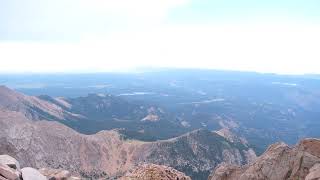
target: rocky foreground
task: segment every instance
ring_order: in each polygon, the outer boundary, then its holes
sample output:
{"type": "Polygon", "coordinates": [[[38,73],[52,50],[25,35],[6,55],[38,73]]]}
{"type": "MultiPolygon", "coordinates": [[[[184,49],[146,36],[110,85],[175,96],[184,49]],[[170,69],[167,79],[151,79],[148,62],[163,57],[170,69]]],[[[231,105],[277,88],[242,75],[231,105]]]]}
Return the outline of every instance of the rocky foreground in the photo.
{"type": "MultiPolygon", "coordinates": [[[[59,169],[55,169],[43,168],[39,170],[29,167],[25,167],[21,169],[18,161],[12,157],[7,155],[0,155],[0,180],[74,180],[87,179],[74,176],[72,176],[70,172],[66,170],[59,169]]],[[[135,168],[131,171],[124,176],[117,179],[121,180],[191,180],[191,178],[183,173],[176,170],[170,167],[152,164],[145,164],[135,168]]]]}
{"type": "Polygon", "coordinates": [[[239,166],[227,164],[224,163],[219,165],[209,177],[209,180],[320,180],[320,139],[304,139],[299,144],[294,147],[290,147],[283,143],[277,143],[270,146],[265,153],[258,158],[254,163],[247,165],[243,166],[239,166]]]}
{"type": "Polygon", "coordinates": [[[71,176],[71,174],[69,171],[56,169],[50,169],[44,168],[39,170],[29,167],[20,168],[20,164],[17,160],[10,156],[6,155],[0,155],[0,180],[48,180],[46,179],[53,180],[80,180],[80,178],[79,177],[71,176]]]}

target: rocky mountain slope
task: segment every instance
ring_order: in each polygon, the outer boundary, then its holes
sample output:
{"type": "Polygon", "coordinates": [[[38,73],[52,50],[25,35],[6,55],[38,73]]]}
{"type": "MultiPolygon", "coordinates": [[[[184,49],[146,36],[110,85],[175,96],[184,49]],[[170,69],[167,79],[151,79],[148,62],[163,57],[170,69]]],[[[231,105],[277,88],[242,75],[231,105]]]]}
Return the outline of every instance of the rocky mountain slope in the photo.
{"type": "Polygon", "coordinates": [[[235,164],[244,164],[252,159],[256,157],[254,153],[252,155],[252,149],[251,149],[243,144],[232,143],[221,136],[215,133],[205,130],[197,130],[173,139],[152,143],[152,150],[148,156],[146,157],[146,161],[150,163],[163,164],[174,168],[185,173],[190,176],[197,179],[206,179],[213,167],[217,166],[221,162],[225,162],[235,164]]]}
{"type": "Polygon", "coordinates": [[[12,90],[4,86],[0,86],[0,108],[19,112],[21,113],[30,119],[35,120],[39,120],[43,119],[50,120],[57,120],[62,121],[66,119],[76,119],[81,116],[77,114],[74,114],[65,110],[60,106],[56,104],[51,103],[41,99],[34,96],[28,96],[18,92],[12,90]]]}
{"type": "Polygon", "coordinates": [[[240,166],[224,164],[219,165],[211,175],[210,174],[209,180],[304,180],[316,180],[320,179],[320,139],[303,139],[300,143],[293,147],[289,147],[289,146],[283,143],[279,143],[271,145],[264,154],[259,157],[254,163],[243,166],[240,166]]]}
{"type": "MultiPolygon", "coordinates": [[[[152,142],[146,142],[129,139],[118,130],[101,131],[92,135],[87,135],[79,133],[72,129],[56,121],[47,121],[32,118],[26,111],[13,110],[5,106],[0,106],[0,154],[8,154],[17,159],[22,166],[28,166],[36,168],[42,168],[65,169],[77,175],[88,178],[111,177],[118,177],[124,174],[129,170],[142,163],[151,163],[169,166],[181,171],[195,179],[206,179],[210,171],[217,165],[222,162],[239,164],[247,163],[250,158],[250,148],[244,144],[236,143],[231,142],[216,133],[205,130],[197,130],[172,139],[152,142]]],[[[26,106],[26,110],[30,106],[26,106]]]]}
{"type": "Polygon", "coordinates": [[[180,135],[188,131],[188,129],[174,122],[169,114],[159,107],[138,103],[129,102],[119,97],[102,94],[90,94],[86,97],[70,98],[62,98],[64,97],[55,98],[44,95],[38,97],[34,96],[28,96],[10,89],[4,86],[0,86],[0,107],[10,110],[22,113],[29,119],[34,120],[43,120],[58,121],[74,129],[79,132],[86,134],[93,134],[103,130],[110,130],[116,128],[122,128],[122,133],[131,138],[146,140],[166,139],[180,135]]]}

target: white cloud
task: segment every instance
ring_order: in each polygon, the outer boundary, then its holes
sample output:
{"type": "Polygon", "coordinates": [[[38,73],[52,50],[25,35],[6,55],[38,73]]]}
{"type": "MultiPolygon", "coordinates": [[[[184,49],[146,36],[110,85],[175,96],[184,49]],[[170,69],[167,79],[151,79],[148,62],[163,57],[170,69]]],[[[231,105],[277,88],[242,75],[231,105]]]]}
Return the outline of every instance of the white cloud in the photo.
{"type": "Polygon", "coordinates": [[[320,32],[320,26],[313,24],[290,24],[288,19],[276,19],[272,17],[253,19],[251,23],[246,22],[226,24],[213,23],[201,24],[178,25],[166,24],[166,18],[171,10],[190,3],[190,0],[59,0],[33,0],[25,1],[11,0],[13,9],[8,8],[8,31],[28,36],[49,36],[53,39],[66,38],[73,35],[80,37],[80,41],[76,43],[61,42],[57,43],[51,43],[47,41],[37,42],[0,42],[0,72],[19,72],[23,71],[44,72],[83,71],[104,71],[125,70],[140,66],[165,67],[184,67],[247,70],[266,72],[289,73],[320,73],[320,32]]]}
{"type": "Polygon", "coordinates": [[[281,25],[277,24],[261,25],[256,24],[244,25],[188,26],[161,26],[161,28],[147,29],[136,31],[123,31],[115,33],[109,33],[104,37],[92,38],[76,43],[0,43],[0,72],[25,71],[46,72],[81,71],[104,71],[125,70],[140,66],[167,67],[186,67],[224,69],[249,70],[265,72],[288,73],[320,73],[320,55],[319,51],[320,47],[320,26],[304,24],[305,25],[281,25]]]}
{"type": "Polygon", "coordinates": [[[82,10],[88,10],[92,12],[90,13],[108,14],[122,16],[127,16],[127,18],[134,17],[132,18],[139,17],[143,18],[150,17],[162,17],[166,16],[168,11],[173,8],[183,5],[189,2],[189,0],[133,0],[116,0],[118,1],[112,0],[80,0],[80,6],[82,10]]]}
{"type": "Polygon", "coordinates": [[[191,1],[189,0],[128,0],[77,0],[79,3],[78,13],[82,15],[85,13],[89,19],[93,20],[96,18],[100,19],[103,24],[103,21],[110,23],[112,25],[119,24],[124,26],[135,27],[148,26],[163,23],[166,19],[170,10],[189,3],[191,1]]]}
{"type": "Polygon", "coordinates": [[[114,30],[125,29],[140,28],[158,25],[164,23],[170,10],[189,3],[189,0],[31,0],[25,1],[15,0],[11,0],[7,2],[0,3],[0,22],[2,25],[0,28],[0,39],[13,39],[34,40],[68,40],[81,39],[83,35],[90,34],[103,34],[114,30]]]}

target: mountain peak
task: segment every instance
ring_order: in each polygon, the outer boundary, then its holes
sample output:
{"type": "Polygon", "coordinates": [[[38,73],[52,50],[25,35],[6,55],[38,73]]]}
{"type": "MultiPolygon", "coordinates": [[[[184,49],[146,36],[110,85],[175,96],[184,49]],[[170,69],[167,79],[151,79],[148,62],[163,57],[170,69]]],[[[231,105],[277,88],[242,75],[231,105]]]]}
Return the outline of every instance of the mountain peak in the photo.
{"type": "Polygon", "coordinates": [[[12,93],[16,94],[17,92],[11,89],[4,85],[0,85],[0,95],[10,94],[14,94],[12,93]]]}
{"type": "Polygon", "coordinates": [[[318,179],[319,177],[318,173],[320,169],[319,163],[320,161],[320,139],[303,139],[298,145],[294,147],[290,147],[284,143],[277,143],[270,146],[263,155],[262,155],[253,163],[249,164],[245,166],[237,166],[225,164],[220,164],[209,177],[209,180],[221,180],[250,179],[261,179],[262,176],[265,179],[275,180],[298,179],[304,179],[309,180],[314,179],[318,179]]]}
{"type": "Polygon", "coordinates": [[[0,89],[5,88],[9,89],[8,88],[8,87],[4,85],[0,85],[0,89]]]}
{"type": "Polygon", "coordinates": [[[24,97],[23,94],[17,92],[5,86],[1,85],[0,88],[0,100],[1,98],[0,107],[5,107],[16,104],[24,97]]]}
{"type": "Polygon", "coordinates": [[[25,95],[9,88],[5,86],[0,86],[0,108],[2,108],[8,110],[20,112],[29,118],[33,120],[38,120],[42,119],[51,120],[63,120],[65,115],[70,113],[63,110],[61,107],[46,100],[41,99],[37,97],[25,95]]]}

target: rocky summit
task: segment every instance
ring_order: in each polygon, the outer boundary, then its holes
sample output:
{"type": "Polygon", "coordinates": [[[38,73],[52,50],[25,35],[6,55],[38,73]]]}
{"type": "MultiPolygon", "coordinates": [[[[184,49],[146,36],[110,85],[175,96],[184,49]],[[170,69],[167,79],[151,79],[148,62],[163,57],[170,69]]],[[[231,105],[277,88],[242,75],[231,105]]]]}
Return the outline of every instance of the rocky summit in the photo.
{"type": "Polygon", "coordinates": [[[127,174],[119,179],[120,180],[191,180],[191,178],[183,173],[176,170],[172,168],[165,166],[158,165],[152,164],[146,164],[139,166],[132,170],[132,172],[127,173],[127,174]]]}
{"type": "Polygon", "coordinates": [[[227,164],[220,164],[209,177],[209,180],[305,180],[320,180],[320,139],[304,139],[294,147],[290,147],[283,143],[277,143],[270,146],[263,155],[260,156],[254,163],[243,166],[239,166],[227,164]]]}

